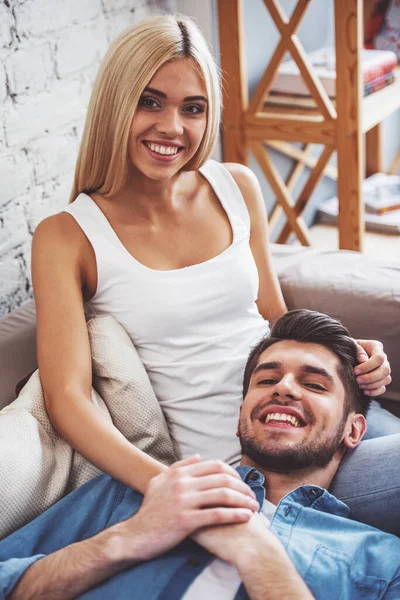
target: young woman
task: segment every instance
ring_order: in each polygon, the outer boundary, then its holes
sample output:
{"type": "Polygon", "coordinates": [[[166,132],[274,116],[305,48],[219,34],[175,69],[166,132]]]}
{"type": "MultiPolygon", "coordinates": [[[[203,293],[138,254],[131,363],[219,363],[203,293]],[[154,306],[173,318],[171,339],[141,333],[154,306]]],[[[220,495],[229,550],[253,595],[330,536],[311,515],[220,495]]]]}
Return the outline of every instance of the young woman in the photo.
{"type": "MultiPolygon", "coordinates": [[[[202,458],[218,457],[234,465],[240,453],[237,439],[232,436],[241,400],[241,377],[249,349],[269,330],[268,321],[287,311],[270,256],[265,208],[259,185],[251,170],[237,164],[222,165],[208,160],[218,134],[221,102],[217,69],[201,34],[189,19],[166,16],[146,20],[122,34],[107,52],[95,83],[77,163],[71,202],[67,210],[40,223],[33,240],[33,280],[37,310],[38,360],[48,413],[55,427],[68,442],[101,469],[122,482],[143,492],[152,477],[166,468],[131,445],[91,403],[91,359],[83,305],[87,302],[93,312],[112,314],[128,332],[146,368],[182,457],[199,452],[202,458]]],[[[379,342],[364,342],[360,348],[360,367],[367,394],[379,394],[390,381],[390,370],[379,342]]]]}

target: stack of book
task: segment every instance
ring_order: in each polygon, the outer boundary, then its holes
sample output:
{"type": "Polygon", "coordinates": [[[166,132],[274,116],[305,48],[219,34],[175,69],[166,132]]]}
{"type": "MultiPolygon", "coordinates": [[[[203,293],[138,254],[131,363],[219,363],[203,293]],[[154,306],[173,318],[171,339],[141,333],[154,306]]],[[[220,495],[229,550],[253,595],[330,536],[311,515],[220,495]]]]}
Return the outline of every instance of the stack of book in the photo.
{"type": "MultiPolygon", "coordinates": [[[[376,173],[363,181],[362,190],[365,213],[364,217],[367,230],[388,233],[400,233],[400,176],[380,173],[376,173]]],[[[325,224],[336,224],[338,215],[338,199],[335,197],[323,202],[318,207],[317,214],[319,222],[325,224]]]]}
{"type": "MultiPolygon", "coordinates": [[[[304,81],[297,65],[294,60],[287,60],[280,65],[265,106],[282,106],[298,108],[316,109],[316,103],[304,81]]],[[[363,49],[361,55],[361,68],[364,87],[364,97],[393,83],[395,79],[394,70],[397,64],[397,58],[395,53],[391,51],[375,50],[367,50],[363,49]]],[[[336,76],[335,53],[334,48],[323,48],[308,54],[308,58],[327,93],[335,104],[336,92],[336,76]]]]}

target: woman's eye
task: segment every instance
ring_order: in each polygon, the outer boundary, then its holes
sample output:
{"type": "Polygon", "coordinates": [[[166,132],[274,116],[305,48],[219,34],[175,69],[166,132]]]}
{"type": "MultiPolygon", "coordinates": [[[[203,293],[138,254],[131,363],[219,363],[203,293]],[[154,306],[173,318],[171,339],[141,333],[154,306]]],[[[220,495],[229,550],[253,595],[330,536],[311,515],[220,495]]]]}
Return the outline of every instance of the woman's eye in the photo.
{"type": "Polygon", "coordinates": [[[183,111],[194,115],[203,113],[204,112],[204,108],[202,106],[198,105],[188,105],[184,107],[183,111]]]}
{"type": "Polygon", "coordinates": [[[139,101],[139,105],[145,108],[151,108],[158,107],[159,105],[157,101],[150,97],[142,97],[139,101]]]}

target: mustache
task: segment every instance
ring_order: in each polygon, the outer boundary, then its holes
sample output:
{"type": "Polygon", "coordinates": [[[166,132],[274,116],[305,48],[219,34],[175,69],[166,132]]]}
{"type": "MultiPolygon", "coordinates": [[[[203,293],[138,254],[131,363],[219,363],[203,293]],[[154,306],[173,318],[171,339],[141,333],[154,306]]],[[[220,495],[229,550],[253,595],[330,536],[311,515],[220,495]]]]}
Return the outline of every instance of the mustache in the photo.
{"type": "Polygon", "coordinates": [[[300,403],[292,402],[284,402],[274,399],[273,400],[269,400],[254,408],[250,416],[252,421],[257,420],[265,409],[272,405],[276,406],[289,407],[295,410],[303,417],[304,421],[311,425],[315,423],[315,418],[312,412],[304,407],[300,403]]]}

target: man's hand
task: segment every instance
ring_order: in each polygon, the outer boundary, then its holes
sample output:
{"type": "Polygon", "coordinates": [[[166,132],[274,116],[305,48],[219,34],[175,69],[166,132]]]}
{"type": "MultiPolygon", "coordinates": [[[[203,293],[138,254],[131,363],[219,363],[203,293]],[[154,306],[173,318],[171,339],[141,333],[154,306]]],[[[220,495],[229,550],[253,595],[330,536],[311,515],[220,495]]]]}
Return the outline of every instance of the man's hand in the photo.
{"type": "Polygon", "coordinates": [[[139,562],[153,558],[171,549],[198,528],[219,524],[242,523],[249,520],[252,514],[258,507],[254,494],[242,480],[236,471],[221,461],[210,461],[200,462],[198,455],[174,464],[169,470],[153,478],[148,486],[142,506],[134,516],[105,530],[93,537],[66,547],[37,561],[24,573],[11,594],[12,600],[49,599],[68,600],[79,596],[86,590],[97,585],[106,579],[139,562]]]}
{"type": "Polygon", "coordinates": [[[124,540],[124,554],[127,560],[131,557],[137,559],[139,554],[141,560],[148,560],[165,552],[177,545],[196,530],[213,525],[245,523],[259,507],[254,494],[233,468],[221,461],[213,460],[201,462],[198,455],[176,463],[167,471],[153,478],[149,485],[142,505],[138,513],[118,526],[118,533],[124,540]]]}
{"type": "Polygon", "coordinates": [[[195,533],[192,537],[212,554],[236,567],[251,600],[282,600],[313,600],[313,596],[296,570],[281,542],[266,526],[259,514],[255,513],[247,523],[207,527],[195,533]]]}
{"type": "Polygon", "coordinates": [[[254,559],[267,551],[273,553],[279,550],[284,551],[283,546],[273,533],[269,530],[258,513],[254,513],[246,523],[206,527],[194,533],[192,538],[214,555],[239,569],[241,561],[250,553],[254,559]]]}
{"type": "Polygon", "coordinates": [[[355,340],[357,344],[357,355],[359,363],[354,369],[358,383],[366,395],[371,396],[379,396],[386,392],[386,386],[391,383],[391,369],[381,342],[373,340],[355,340]]]}

